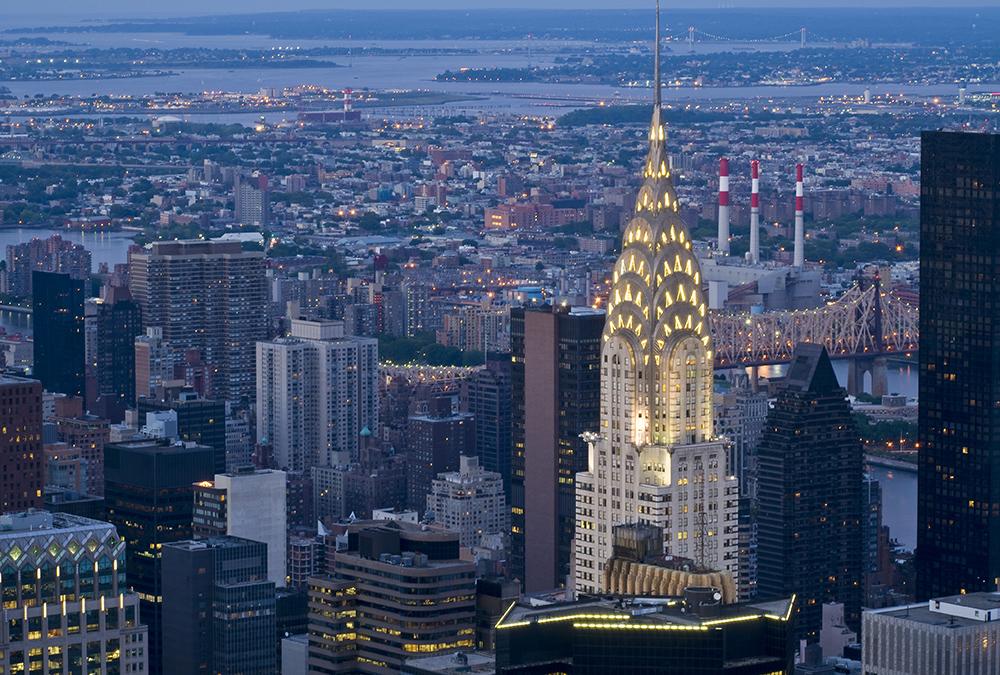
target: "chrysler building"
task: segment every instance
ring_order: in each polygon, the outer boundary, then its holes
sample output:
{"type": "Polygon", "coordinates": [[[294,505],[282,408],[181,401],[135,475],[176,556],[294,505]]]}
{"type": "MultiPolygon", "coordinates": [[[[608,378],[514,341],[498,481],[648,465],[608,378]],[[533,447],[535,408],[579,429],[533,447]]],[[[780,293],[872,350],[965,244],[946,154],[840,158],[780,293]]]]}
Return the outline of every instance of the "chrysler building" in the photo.
{"type": "Polygon", "coordinates": [[[727,444],[715,436],[713,426],[713,348],[701,271],[690,237],[681,219],[666,146],[667,134],[661,103],[660,64],[660,21],[657,7],[653,112],[648,136],[649,148],[634,214],[623,235],[622,252],[615,265],[602,340],[600,429],[589,436],[589,471],[577,473],[576,496],[575,584],[577,592],[602,592],[605,588],[604,567],[612,552],[612,527],[620,524],[642,522],[663,527],[665,554],[691,559],[700,567],[737,574],[738,483],[727,465],[727,444]]]}

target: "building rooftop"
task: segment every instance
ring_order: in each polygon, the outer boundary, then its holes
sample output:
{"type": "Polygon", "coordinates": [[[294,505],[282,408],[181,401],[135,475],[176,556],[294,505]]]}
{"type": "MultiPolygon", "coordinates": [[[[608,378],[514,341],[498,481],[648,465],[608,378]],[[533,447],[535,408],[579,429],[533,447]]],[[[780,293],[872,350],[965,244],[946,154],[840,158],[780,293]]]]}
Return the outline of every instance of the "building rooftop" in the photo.
{"type": "Polygon", "coordinates": [[[9,513],[0,516],[0,540],[12,537],[22,537],[26,534],[35,533],[49,533],[90,530],[99,527],[114,528],[110,523],[67,513],[53,513],[42,510],[28,510],[28,511],[9,513]]]}
{"type": "Polygon", "coordinates": [[[1000,593],[992,592],[979,592],[932,599],[925,603],[919,603],[874,610],[866,610],[868,614],[885,616],[930,626],[939,626],[957,629],[972,628],[981,629],[984,622],[1000,621],[1000,593]]]}
{"type": "Polygon", "coordinates": [[[668,630],[672,627],[691,630],[704,629],[716,624],[763,618],[787,622],[791,616],[795,601],[794,597],[764,603],[716,604],[695,611],[691,603],[682,598],[672,597],[600,598],[592,600],[553,603],[549,605],[514,603],[497,623],[496,629],[506,629],[533,624],[566,621],[590,625],[608,623],[623,627],[629,626],[636,629],[649,628],[656,630],[668,630]]]}
{"type": "Polygon", "coordinates": [[[457,652],[457,653],[409,659],[405,663],[402,669],[402,673],[441,673],[445,674],[458,673],[475,673],[490,674],[494,673],[496,664],[494,655],[480,652],[457,652]]]}

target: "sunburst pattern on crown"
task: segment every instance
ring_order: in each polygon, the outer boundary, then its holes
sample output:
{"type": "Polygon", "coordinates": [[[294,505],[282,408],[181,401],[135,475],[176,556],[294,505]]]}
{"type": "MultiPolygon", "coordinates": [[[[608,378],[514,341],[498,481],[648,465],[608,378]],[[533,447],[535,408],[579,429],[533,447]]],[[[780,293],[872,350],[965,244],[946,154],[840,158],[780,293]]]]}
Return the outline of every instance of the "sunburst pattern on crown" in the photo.
{"type": "Polygon", "coordinates": [[[667,134],[660,98],[659,75],[659,40],[657,36],[656,92],[648,139],[649,147],[643,170],[643,182],[636,201],[635,214],[623,233],[622,251],[614,267],[603,338],[605,355],[610,355],[610,363],[630,364],[635,381],[627,385],[617,376],[602,377],[602,389],[610,392],[610,402],[627,396],[631,401],[608,408],[607,418],[630,418],[622,424],[636,444],[699,441],[711,435],[711,374],[712,344],[700,268],[688,231],[681,219],[666,146],[667,134]],[[697,398],[684,395],[696,388],[697,398]]]}

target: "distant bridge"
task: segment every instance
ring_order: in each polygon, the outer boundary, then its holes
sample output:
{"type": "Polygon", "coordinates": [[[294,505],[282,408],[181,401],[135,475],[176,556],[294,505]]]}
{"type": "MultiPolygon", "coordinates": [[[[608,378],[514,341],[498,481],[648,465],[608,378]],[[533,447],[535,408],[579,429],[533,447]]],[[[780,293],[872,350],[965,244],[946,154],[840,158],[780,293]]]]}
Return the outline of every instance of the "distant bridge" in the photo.
{"type": "Polygon", "coordinates": [[[888,356],[910,356],[919,349],[918,308],[889,291],[882,291],[879,281],[875,279],[853,287],[836,301],[815,309],[769,312],[758,314],[748,313],[714,312],[710,314],[710,323],[716,351],[714,364],[717,369],[781,364],[790,362],[795,345],[800,342],[823,344],[832,358],[852,360],[848,375],[848,390],[852,395],[863,391],[863,377],[866,372],[872,375],[872,395],[887,394],[886,361],[888,356]]]}

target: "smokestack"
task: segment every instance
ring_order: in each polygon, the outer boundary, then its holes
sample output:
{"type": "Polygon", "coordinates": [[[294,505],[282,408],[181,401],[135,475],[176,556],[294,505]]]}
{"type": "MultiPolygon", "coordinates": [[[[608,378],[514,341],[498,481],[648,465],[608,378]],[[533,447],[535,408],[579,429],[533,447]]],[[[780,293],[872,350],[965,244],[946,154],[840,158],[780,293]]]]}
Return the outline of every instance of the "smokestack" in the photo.
{"type": "Polygon", "coordinates": [[[351,112],[352,108],[352,100],[351,98],[352,90],[348,88],[344,90],[344,98],[343,102],[344,108],[344,112],[347,113],[351,112]]]}
{"type": "Polygon", "coordinates": [[[756,159],[751,162],[751,176],[752,180],[751,189],[750,235],[750,243],[749,247],[750,257],[750,262],[756,265],[759,261],[759,220],[760,214],[759,191],[759,163],[756,159]]]}
{"type": "Polygon", "coordinates": [[[804,195],[803,166],[801,163],[796,165],[796,181],[795,214],[794,244],[793,267],[800,268],[804,266],[804,195]]]}
{"type": "Polygon", "coordinates": [[[730,250],[729,238],[730,232],[729,180],[729,167],[727,158],[720,158],[719,183],[718,232],[718,249],[723,254],[728,255],[730,250]]]}

